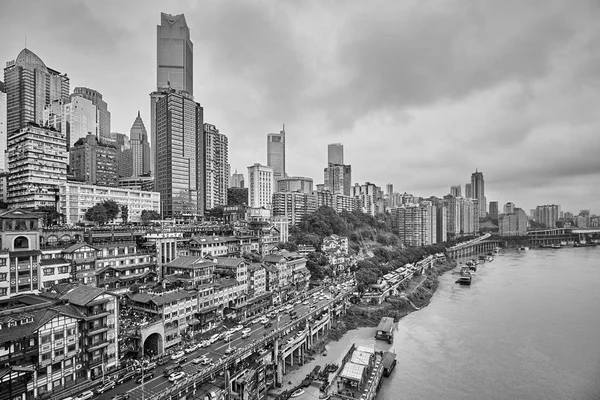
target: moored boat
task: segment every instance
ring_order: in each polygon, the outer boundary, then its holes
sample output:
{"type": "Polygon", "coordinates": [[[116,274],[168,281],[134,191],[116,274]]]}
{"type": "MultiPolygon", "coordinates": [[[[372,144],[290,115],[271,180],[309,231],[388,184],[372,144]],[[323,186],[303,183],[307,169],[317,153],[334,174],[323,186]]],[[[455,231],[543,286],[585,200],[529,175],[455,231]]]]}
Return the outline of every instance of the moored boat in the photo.
{"type": "Polygon", "coordinates": [[[462,276],[454,283],[457,283],[461,285],[471,285],[472,280],[472,276],[468,275],[469,276],[462,276]]]}
{"type": "Polygon", "coordinates": [[[292,398],[298,397],[305,393],[304,389],[296,389],[291,395],[292,398]]]}
{"type": "Polygon", "coordinates": [[[518,250],[523,251],[528,251],[529,249],[530,248],[526,246],[522,246],[518,248],[518,250]]]}

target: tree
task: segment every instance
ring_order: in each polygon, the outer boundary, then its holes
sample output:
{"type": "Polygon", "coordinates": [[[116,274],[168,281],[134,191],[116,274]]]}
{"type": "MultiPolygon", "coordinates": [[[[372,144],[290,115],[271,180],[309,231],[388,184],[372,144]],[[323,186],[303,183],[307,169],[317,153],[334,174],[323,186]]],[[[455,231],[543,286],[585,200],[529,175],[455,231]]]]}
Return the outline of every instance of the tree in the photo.
{"type": "Polygon", "coordinates": [[[106,200],[101,203],[104,208],[105,208],[107,215],[109,221],[114,221],[119,213],[120,209],[119,204],[117,203],[113,200],[106,200]]]}
{"type": "Polygon", "coordinates": [[[356,272],[355,276],[358,287],[358,290],[362,292],[371,284],[377,283],[378,276],[377,272],[372,269],[360,269],[356,272]]]}
{"type": "Polygon", "coordinates": [[[143,210],[141,213],[141,219],[144,224],[148,224],[150,221],[155,220],[159,220],[161,215],[157,212],[153,210],[143,210]]]}
{"type": "Polygon", "coordinates": [[[96,205],[87,210],[85,214],[85,218],[90,221],[94,222],[100,225],[102,225],[109,221],[108,213],[105,207],[101,204],[96,204],[96,205]]]}
{"type": "Polygon", "coordinates": [[[206,215],[208,217],[215,218],[221,220],[223,219],[224,209],[224,207],[222,206],[217,206],[209,210],[207,210],[206,215]]]}
{"type": "Polygon", "coordinates": [[[124,223],[127,223],[129,218],[128,207],[127,205],[122,205],[121,208],[121,218],[124,223]]]}
{"type": "Polygon", "coordinates": [[[60,222],[60,221],[64,215],[64,214],[60,213],[56,211],[55,207],[49,206],[45,206],[43,207],[39,207],[37,211],[45,213],[44,222],[45,225],[48,226],[54,225],[60,222]]]}

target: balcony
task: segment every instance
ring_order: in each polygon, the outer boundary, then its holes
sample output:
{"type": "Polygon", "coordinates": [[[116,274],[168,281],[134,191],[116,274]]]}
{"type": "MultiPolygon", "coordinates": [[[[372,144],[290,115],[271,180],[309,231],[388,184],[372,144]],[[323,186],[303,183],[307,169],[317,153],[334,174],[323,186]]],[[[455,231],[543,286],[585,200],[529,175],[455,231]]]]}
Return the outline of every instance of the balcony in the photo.
{"type": "Polygon", "coordinates": [[[88,352],[92,352],[103,348],[108,346],[110,344],[111,340],[105,339],[101,339],[103,340],[98,340],[88,345],[88,346],[86,350],[88,352]]]}
{"type": "Polygon", "coordinates": [[[31,264],[28,262],[18,262],[17,265],[17,269],[20,271],[27,270],[27,271],[31,269],[31,264]]]}
{"type": "Polygon", "coordinates": [[[27,278],[20,278],[18,279],[18,283],[19,285],[30,284],[31,282],[31,278],[29,277],[25,277],[27,278]]]}
{"type": "Polygon", "coordinates": [[[99,324],[97,325],[92,327],[88,327],[87,335],[91,336],[97,334],[107,331],[110,329],[108,325],[106,324],[99,324]]]}

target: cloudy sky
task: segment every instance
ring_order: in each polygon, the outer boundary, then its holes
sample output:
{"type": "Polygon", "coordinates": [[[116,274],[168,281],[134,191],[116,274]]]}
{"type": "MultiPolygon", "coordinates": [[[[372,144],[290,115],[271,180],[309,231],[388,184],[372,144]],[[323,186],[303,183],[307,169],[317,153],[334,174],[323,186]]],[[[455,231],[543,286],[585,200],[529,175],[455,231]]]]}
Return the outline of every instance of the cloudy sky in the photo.
{"type": "Polygon", "coordinates": [[[560,204],[567,212],[588,209],[600,214],[600,1],[509,0],[297,1],[200,1],[196,2],[108,1],[1,1],[0,6],[0,62],[14,60],[25,44],[50,67],[69,74],[72,87],[86,86],[102,92],[112,114],[112,131],[128,132],[139,110],[149,130],[149,93],[156,88],[156,25],[160,23],[160,13],[185,14],[194,46],[194,96],[205,108],[205,121],[214,124],[229,137],[231,168],[246,173],[246,167],[256,162],[266,163],[266,134],[287,127],[287,174],[313,177],[316,184],[322,182],[328,143],[343,142],[346,162],[352,165],[354,182],[393,183],[395,190],[422,196],[444,196],[452,185],[467,183],[476,168],[484,173],[488,201],[513,202],[527,211],[539,204],[560,204]]]}

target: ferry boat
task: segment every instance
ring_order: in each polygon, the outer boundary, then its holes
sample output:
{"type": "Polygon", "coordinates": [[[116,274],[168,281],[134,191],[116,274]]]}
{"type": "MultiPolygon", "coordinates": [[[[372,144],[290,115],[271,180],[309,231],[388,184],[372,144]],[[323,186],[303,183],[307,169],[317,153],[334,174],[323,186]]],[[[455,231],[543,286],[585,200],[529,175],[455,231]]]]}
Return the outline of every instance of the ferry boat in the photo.
{"type": "Polygon", "coordinates": [[[581,242],[576,242],[574,243],[574,247],[591,247],[596,246],[598,245],[594,242],[586,243],[588,242],[583,241],[581,242]]]}
{"type": "Polygon", "coordinates": [[[375,334],[375,338],[379,340],[386,340],[390,345],[393,341],[394,318],[389,317],[383,317],[380,322],[378,326],[375,334]]]}
{"type": "Polygon", "coordinates": [[[472,280],[472,276],[468,275],[470,276],[462,276],[454,283],[457,283],[461,285],[469,285],[470,287],[472,280]]]}

